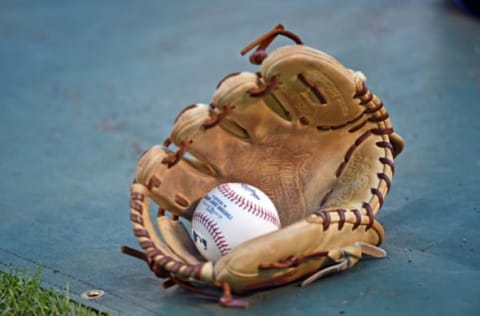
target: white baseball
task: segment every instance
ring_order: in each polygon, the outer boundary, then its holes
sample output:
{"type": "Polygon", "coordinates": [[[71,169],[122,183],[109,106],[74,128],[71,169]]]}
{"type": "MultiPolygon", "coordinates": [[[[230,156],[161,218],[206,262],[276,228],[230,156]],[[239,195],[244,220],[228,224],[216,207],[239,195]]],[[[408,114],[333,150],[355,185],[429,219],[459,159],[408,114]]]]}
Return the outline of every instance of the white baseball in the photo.
{"type": "Polygon", "coordinates": [[[201,199],[194,212],[192,220],[192,237],[199,252],[207,259],[214,262],[229,252],[235,247],[245,241],[271,232],[279,229],[281,225],[278,213],[273,203],[267,195],[257,188],[243,183],[226,183],[218,186],[208,193],[201,199]]]}

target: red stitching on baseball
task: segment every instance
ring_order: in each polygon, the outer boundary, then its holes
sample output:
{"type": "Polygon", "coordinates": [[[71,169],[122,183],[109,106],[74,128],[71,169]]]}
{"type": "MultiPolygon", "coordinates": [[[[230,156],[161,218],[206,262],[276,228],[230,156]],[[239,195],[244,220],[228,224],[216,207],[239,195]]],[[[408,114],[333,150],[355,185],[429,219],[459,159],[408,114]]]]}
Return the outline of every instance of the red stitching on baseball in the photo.
{"type": "Polygon", "coordinates": [[[227,254],[231,249],[227,241],[214,221],[210,219],[204,214],[195,212],[192,220],[196,220],[206,228],[208,232],[212,237],[222,256],[223,255],[227,254]]]}
{"type": "Polygon", "coordinates": [[[221,194],[222,194],[233,203],[238,206],[245,209],[249,213],[275,225],[280,228],[281,224],[279,220],[278,217],[273,214],[267,209],[260,206],[250,201],[239,195],[226,183],[219,186],[218,188],[221,194]]]}

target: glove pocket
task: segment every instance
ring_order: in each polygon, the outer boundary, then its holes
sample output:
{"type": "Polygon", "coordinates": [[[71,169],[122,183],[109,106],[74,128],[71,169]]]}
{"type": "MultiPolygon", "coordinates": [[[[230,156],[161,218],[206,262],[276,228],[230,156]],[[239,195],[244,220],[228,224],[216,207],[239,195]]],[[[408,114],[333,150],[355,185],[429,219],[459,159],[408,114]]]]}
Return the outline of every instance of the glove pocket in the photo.
{"type": "MultiPolygon", "coordinates": [[[[362,215],[361,219],[354,215],[337,216],[335,211],[331,213],[327,224],[324,216],[310,215],[305,219],[283,228],[280,230],[245,242],[217,262],[214,268],[215,279],[220,281],[229,283],[233,291],[240,293],[250,290],[278,286],[312,275],[326,268],[333,267],[330,273],[345,270],[356,264],[362,256],[362,244],[379,245],[383,239],[384,232],[382,226],[376,221],[370,223],[368,217],[362,215]]],[[[368,254],[376,254],[373,250],[368,254]]]]}

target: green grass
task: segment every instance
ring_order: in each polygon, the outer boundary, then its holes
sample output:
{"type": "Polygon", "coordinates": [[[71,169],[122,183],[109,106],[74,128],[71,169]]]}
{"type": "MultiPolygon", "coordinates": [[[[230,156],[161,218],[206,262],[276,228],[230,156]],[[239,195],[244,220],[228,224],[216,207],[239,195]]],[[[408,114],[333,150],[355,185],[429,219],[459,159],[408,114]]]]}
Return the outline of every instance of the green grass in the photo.
{"type": "Polygon", "coordinates": [[[65,293],[60,293],[52,289],[45,289],[41,288],[40,283],[41,268],[39,267],[33,276],[28,276],[26,272],[20,272],[12,268],[8,273],[0,271],[0,316],[13,315],[27,316],[32,315],[86,315],[90,316],[95,315],[101,315],[95,311],[70,300],[69,296],[68,287],[65,293]]]}

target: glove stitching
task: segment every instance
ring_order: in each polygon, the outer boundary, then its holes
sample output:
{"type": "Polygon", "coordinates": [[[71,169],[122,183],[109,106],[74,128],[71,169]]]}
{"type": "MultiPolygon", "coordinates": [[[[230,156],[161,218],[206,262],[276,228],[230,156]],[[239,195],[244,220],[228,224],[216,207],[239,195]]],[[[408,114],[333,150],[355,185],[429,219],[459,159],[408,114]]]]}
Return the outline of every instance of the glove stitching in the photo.
{"type": "Polygon", "coordinates": [[[374,134],[379,136],[392,134],[394,132],[393,129],[394,128],[372,128],[370,131],[374,134]]]}
{"type": "Polygon", "coordinates": [[[322,219],[323,230],[326,231],[331,223],[331,218],[328,212],[322,211],[319,211],[315,212],[315,214],[322,219]]]}
{"type": "Polygon", "coordinates": [[[297,79],[313,93],[320,103],[322,105],[327,105],[327,102],[325,98],[322,94],[318,87],[313,84],[305,77],[303,73],[299,73],[298,75],[297,73],[297,79]]]}
{"type": "Polygon", "coordinates": [[[346,210],[344,209],[338,209],[337,212],[340,218],[339,222],[338,223],[338,230],[340,231],[342,230],[346,220],[346,218],[345,214],[346,210]]]}
{"type": "Polygon", "coordinates": [[[387,149],[392,150],[394,149],[392,143],[388,141],[380,141],[376,143],[376,146],[382,148],[389,148],[387,149]]]}
{"type": "MultiPolygon", "coordinates": [[[[215,112],[211,111],[210,114],[209,118],[202,124],[203,128],[208,129],[209,129],[217,125],[227,116],[235,109],[235,106],[229,105],[224,105],[219,112],[215,112]]],[[[213,105],[212,103],[213,107],[216,107],[213,105]]]]}
{"type": "Polygon", "coordinates": [[[373,116],[367,120],[370,122],[378,123],[387,120],[389,118],[389,114],[386,112],[377,116],[373,116]]]}
{"type": "Polygon", "coordinates": [[[242,56],[255,47],[257,47],[256,51],[251,55],[249,59],[251,63],[256,65],[260,65],[267,56],[266,49],[273,41],[278,35],[282,35],[287,37],[294,41],[298,45],[303,45],[301,38],[296,34],[284,29],[283,25],[278,24],[275,28],[261,36],[241,50],[241,54],[242,56]]]}
{"type": "Polygon", "coordinates": [[[321,201],[320,203],[320,207],[323,207],[326,203],[328,200],[330,196],[334,191],[332,187],[324,196],[321,201]]]}
{"type": "Polygon", "coordinates": [[[193,141],[191,140],[184,139],[181,143],[178,150],[175,152],[173,152],[166,157],[162,159],[162,163],[167,165],[168,168],[170,168],[177,164],[180,160],[185,154],[193,141]]]}
{"type": "Polygon", "coordinates": [[[387,191],[389,191],[391,186],[391,179],[384,173],[377,173],[377,177],[381,180],[383,180],[385,182],[387,187],[387,191]]]}
{"type": "Polygon", "coordinates": [[[353,97],[354,98],[359,98],[367,94],[368,90],[368,89],[365,83],[362,79],[355,77],[354,80],[356,87],[356,91],[353,97]]]}
{"type": "Polygon", "coordinates": [[[138,214],[131,213],[130,215],[130,219],[132,223],[133,222],[143,226],[144,224],[143,218],[138,214]]]}
{"type": "Polygon", "coordinates": [[[279,75],[273,75],[267,83],[259,87],[248,90],[248,94],[252,97],[262,97],[270,93],[276,89],[281,85],[281,82],[279,78],[279,75]]]}
{"type": "MultiPolygon", "coordinates": [[[[147,184],[147,188],[150,190],[152,190],[152,189],[160,186],[162,182],[154,175],[152,175],[152,176],[148,182],[147,184]]],[[[143,197],[142,200],[143,202],[143,197]]]]}
{"type": "Polygon", "coordinates": [[[232,77],[236,76],[240,74],[240,72],[233,72],[229,74],[228,74],[225,76],[217,83],[216,88],[217,89],[228,79],[232,77]]]}
{"type": "MultiPolygon", "coordinates": [[[[366,106],[365,111],[361,114],[372,114],[369,118],[358,125],[350,129],[349,132],[354,132],[364,127],[368,122],[377,123],[377,127],[364,132],[360,137],[356,139],[354,143],[347,151],[343,161],[338,168],[336,174],[337,177],[341,176],[348,162],[353,155],[355,150],[372,134],[378,136],[390,135],[395,131],[390,127],[379,126],[381,122],[385,121],[389,118],[389,114],[382,110],[384,106],[382,101],[369,91],[363,80],[355,78],[356,86],[356,91],[354,98],[360,99],[360,105],[366,106]]],[[[384,182],[388,191],[391,185],[391,180],[385,172],[377,173],[377,177],[380,181],[379,186],[370,188],[371,195],[378,199],[378,205],[375,206],[375,210],[381,208],[384,201],[384,195],[380,189],[382,181],[384,182]]],[[[374,213],[372,205],[368,202],[363,202],[362,207],[367,213],[369,220],[366,230],[372,228],[374,221],[374,213]]],[[[377,147],[392,151],[393,149],[391,142],[384,141],[380,141],[375,143],[377,147]]],[[[379,162],[390,167],[393,175],[394,168],[393,161],[385,157],[380,157],[379,162]]],[[[322,205],[326,202],[332,191],[329,191],[322,200],[322,205]]],[[[358,215],[356,213],[358,225],[361,222],[360,213],[357,209],[358,215]]]]}
{"type": "Polygon", "coordinates": [[[360,226],[361,222],[362,215],[358,209],[352,209],[354,210],[350,210],[355,216],[356,217],[356,221],[353,226],[352,229],[352,231],[356,229],[360,226]]]}
{"type": "Polygon", "coordinates": [[[363,95],[359,96],[360,101],[360,105],[366,105],[372,101],[374,97],[374,95],[367,89],[366,93],[363,95]]]}
{"type": "MultiPolygon", "coordinates": [[[[345,213],[350,212],[354,214],[356,220],[353,224],[352,231],[358,228],[362,223],[362,216],[361,212],[357,209],[353,209],[349,210],[338,208],[340,209],[327,210],[319,210],[313,213],[317,216],[321,218],[324,231],[328,229],[330,225],[334,223],[338,224],[338,231],[342,230],[346,222],[346,218],[345,213]],[[339,220],[333,221],[330,215],[330,212],[335,212],[339,215],[339,220]]],[[[374,220],[375,220],[372,208],[368,202],[363,202],[362,207],[366,209],[367,214],[365,215],[369,218],[369,222],[365,230],[367,230],[373,227],[374,220]]]]}
{"type": "Polygon", "coordinates": [[[384,196],[383,195],[378,188],[371,188],[371,193],[378,198],[379,202],[379,208],[381,208],[383,204],[384,200],[384,196]]]}
{"type": "Polygon", "coordinates": [[[383,102],[379,100],[377,101],[374,99],[372,103],[373,104],[367,104],[367,108],[364,113],[367,114],[371,114],[376,112],[384,108],[383,102]]]}
{"type": "Polygon", "coordinates": [[[392,175],[395,171],[395,169],[394,164],[392,160],[385,157],[380,157],[379,160],[382,164],[387,165],[389,166],[392,172],[392,175]]]}
{"type": "MultiPolygon", "coordinates": [[[[137,256],[137,257],[146,261],[150,268],[155,274],[158,277],[164,278],[169,276],[171,273],[180,275],[187,278],[194,278],[198,280],[202,280],[202,270],[203,264],[194,265],[190,265],[166,255],[159,249],[157,247],[151,238],[149,231],[145,228],[144,223],[143,215],[144,210],[143,206],[140,202],[144,202],[146,196],[142,193],[133,191],[131,194],[130,203],[132,206],[130,213],[130,217],[132,222],[134,235],[138,238],[140,245],[145,250],[145,256],[137,256]]],[[[131,253],[131,251],[124,251],[126,254],[131,253]]]]}
{"type": "MultiPolygon", "coordinates": [[[[356,117],[351,120],[345,122],[338,125],[326,126],[328,125],[320,125],[316,127],[319,131],[324,131],[340,129],[354,123],[358,121],[364,116],[365,112],[364,112],[362,113],[361,113],[356,117]]],[[[367,121],[366,120],[360,124],[360,127],[354,127],[348,132],[353,132],[359,129],[365,125],[367,121]]]]}
{"type": "MultiPolygon", "coordinates": [[[[367,212],[367,215],[369,219],[369,223],[366,228],[366,230],[368,230],[372,228],[375,220],[373,209],[370,204],[371,203],[365,202],[364,203],[363,201],[362,206],[367,212]]],[[[383,201],[383,198],[382,199],[383,201]]]]}
{"type": "Polygon", "coordinates": [[[180,111],[176,118],[175,117],[174,123],[176,123],[179,119],[185,112],[194,108],[197,107],[197,104],[190,104],[180,111]]]}

